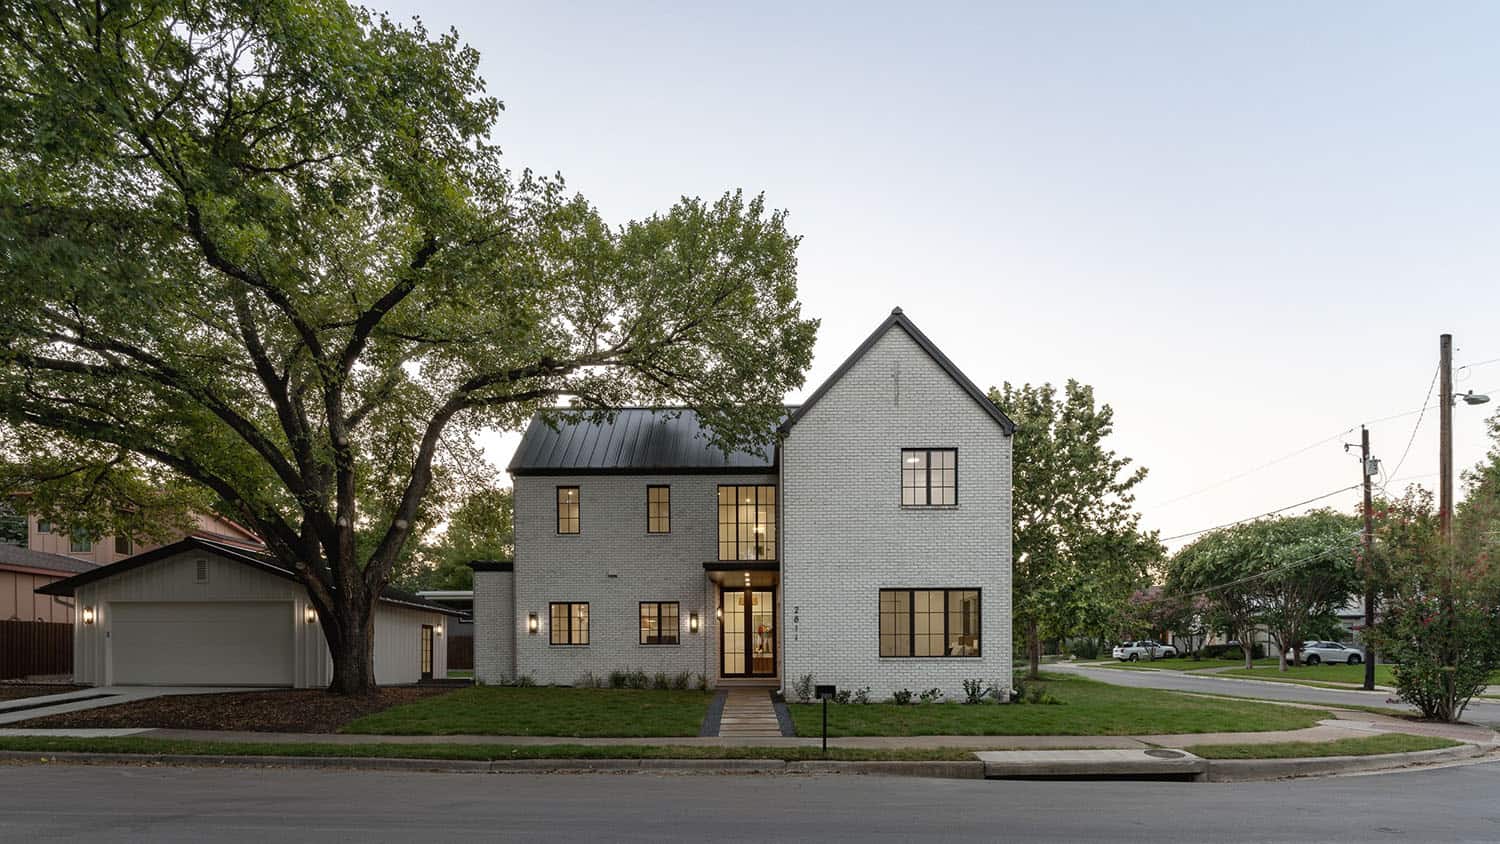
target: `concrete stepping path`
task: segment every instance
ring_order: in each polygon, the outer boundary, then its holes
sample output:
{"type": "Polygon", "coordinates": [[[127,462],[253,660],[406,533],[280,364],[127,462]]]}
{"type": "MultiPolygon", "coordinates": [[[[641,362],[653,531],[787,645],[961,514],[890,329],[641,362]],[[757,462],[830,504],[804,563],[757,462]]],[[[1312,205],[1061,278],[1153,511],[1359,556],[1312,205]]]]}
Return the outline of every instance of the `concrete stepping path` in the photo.
{"type": "Polygon", "coordinates": [[[773,702],[768,691],[762,688],[729,689],[720,723],[719,737],[781,737],[781,729],[773,702]]]}

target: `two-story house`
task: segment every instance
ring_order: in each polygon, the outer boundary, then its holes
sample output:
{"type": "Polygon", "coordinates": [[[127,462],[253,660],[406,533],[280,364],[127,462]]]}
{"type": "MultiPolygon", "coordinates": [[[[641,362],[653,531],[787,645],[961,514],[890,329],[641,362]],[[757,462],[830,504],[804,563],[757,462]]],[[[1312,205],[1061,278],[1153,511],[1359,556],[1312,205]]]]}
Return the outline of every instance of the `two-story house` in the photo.
{"type": "Polygon", "coordinates": [[[509,467],[515,490],[516,561],[475,564],[476,679],[504,683],[524,675],[542,684],[576,684],[620,670],[702,675],[713,685],[749,683],[788,686],[804,675],[851,690],[868,686],[875,697],[934,688],[956,696],[967,678],[1009,689],[1011,673],[1011,421],[897,308],[836,372],[766,436],[764,452],[725,454],[708,444],[691,409],[626,409],[603,419],[533,419],[509,467]]]}

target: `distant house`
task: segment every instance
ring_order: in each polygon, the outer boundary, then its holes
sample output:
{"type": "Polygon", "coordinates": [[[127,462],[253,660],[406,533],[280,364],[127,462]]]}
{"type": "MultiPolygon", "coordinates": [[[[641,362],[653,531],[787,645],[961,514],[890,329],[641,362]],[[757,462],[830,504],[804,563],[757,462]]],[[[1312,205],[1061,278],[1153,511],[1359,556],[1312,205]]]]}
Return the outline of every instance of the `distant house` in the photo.
{"type": "Polygon", "coordinates": [[[97,563],[72,557],[40,552],[0,543],[0,621],[6,620],[28,622],[69,623],[74,620],[74,608],[70,599],[37,594],[35,590],[50,583],[97,568],[97,563]]]}
{"type": "Polygon", "coordinates": [[[596,680],[618,670],[704,675],[710,685],[790,686],[806,675],[851,691],[867,686],[876,697],[935,688],[960,699],[966,679],[1009,687],[1011,675],[1011,435],[1015,425],[897,308],[824,384],[766,434],[763,450],[726,454],[710,445],[706,424],[689,408],[635,408],[593,417],[532,420],[509,466],[515,494],[515,560],[473,563],[476,680],[497,683],[525,677],[551,685],[596,680]]]}
{"type": "MultiPolygon", "coordinates": [[[[138,543],[124,535],[107,535],[95,538],[82,531],[70,530],[33,514],[27,517],[27,548],[33,551],[90,561],[98,565],[106,565],[137,554],[153,550],[166,543],[138,543]]],[[[264,544],[252,532],[227,518],[208,514],[193,514],[193,527],[182,535],[196,536],[240,547],[261,548],[264,544]]],[[[176,541],[181,535],[172,537],[169,541],[176,541]]]]}

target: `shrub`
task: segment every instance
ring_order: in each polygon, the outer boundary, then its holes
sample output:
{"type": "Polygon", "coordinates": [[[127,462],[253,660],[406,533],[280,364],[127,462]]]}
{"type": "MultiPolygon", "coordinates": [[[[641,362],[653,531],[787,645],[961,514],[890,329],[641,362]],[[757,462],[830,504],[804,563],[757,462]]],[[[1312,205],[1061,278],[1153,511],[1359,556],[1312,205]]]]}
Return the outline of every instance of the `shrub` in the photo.
{"type": "Polygon", "coordinates": [[[689,672],[681,672],[674,677],[672,685],[675,690],[688,690],[690,687],[692,676],[689,672]]]}
{"type": "Polygon", "coordinates": [[[893,693],[892,700],[896,705],[907,705],[911,703],[914,694],[908,689],[904,688],[893,693]]]}
{"type": "Polygon", "coordinates": [[[835,692],[834,701],[837,704],[846,704],[850,703],[851,697],[851,692],[846,689],[842,689],[835,692]]]}
{"type": "Polygon", "coordinates": [[[629,685],[631,689],[644,690],[650,688],[651,682],[651,678],[644,670],[638,669],[630,673],[629,685]]]}
{"type": "Polygon", "coordinates": [[[671,684],[669,676],[664,672],[658,672],[653,676],[652,688],[659,690],[665,690],[669,689],[671,684]]]}
{"type": "Polygon", "coordinates": [[[920,693],[919,698],[922,703],[931,703],[940,702],[944,695],[940,689],[936,688],[931,688],[920,693]]]}
{"type": "Polygon", "coordinates": [[[1420,710],[1424,718],[1452,721],[1459,720],[1470,701],[1487,684],[1490,673],[1500,668],[1500,611],[1471,592],[1460,592],[1458,587],[1450,587],[1447,595],[1433,591],[1400,595],[1383,607],[1385,617],[1376,628],[1374,642],[1384,658],[1395,663],[1392,669],[1394,685],[1400,698],[1420,710]]]}
{"type": "Polygon", "coordinates": [[[598,688],[600,683],[592,671],[584,673],[574,683],[575,688],[598,688]]]}
{"type": "Polygon", "coordinates": [[[627,688],[629,674],[623,670],[617,670],[610,671],[608,678],[608,687],[614,689],[620,689],[627,688]]]}
{"type": "Polygon", "coordinates": [[[1070,641],[1068,649],[1071,654],[1078,659],[1091,660],[1099,658],[1101,649],[1098,640],[1092,637],[1085,637],[1070,641]]]}
{"type": "Polygon", "coordinates": [[[536,686],[535,679],[529,674],[519,674],[516,680],[516,686],[521,687],[532,687],[536,686]]]}
{"type": "Polygon", "coordinates": [[[868,685],[854,691],[853,696],[853,703],[864,705],[871,703],[871,689],[868,685]]]}
{"type": "Polygon", "coordinates": [[[812,701],[815,689],[815,682],[814,675],[809,673],[801,676],[793,685],[793,691],[799,703],[807,703],[812,701]]]}
{"type": "Polygon", "coordinates": [[[963,685],[966,704],[981,704],[985,698],[995,692],[994,686],[987,686],[984,680],[977,678],[964,680],[963,685]]]}
{"type": "Polygon", "coordinates": [[[707,692],[709,687],[707,679],[705,675],[701,673],[694,674],[694,688],[697,690],[707,692]]]}

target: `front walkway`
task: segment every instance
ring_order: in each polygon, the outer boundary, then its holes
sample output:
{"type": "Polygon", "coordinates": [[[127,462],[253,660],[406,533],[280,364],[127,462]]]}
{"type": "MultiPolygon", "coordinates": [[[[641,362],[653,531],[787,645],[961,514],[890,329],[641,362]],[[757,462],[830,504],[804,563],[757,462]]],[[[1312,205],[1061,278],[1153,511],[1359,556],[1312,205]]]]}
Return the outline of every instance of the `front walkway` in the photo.
{"type": "Polygon", "coordinates": [[[778,737],[782,735],[776,711],[769,691],[764,688],[729,688],[720,722],[719,738],[751,738],[778,737]]]}

